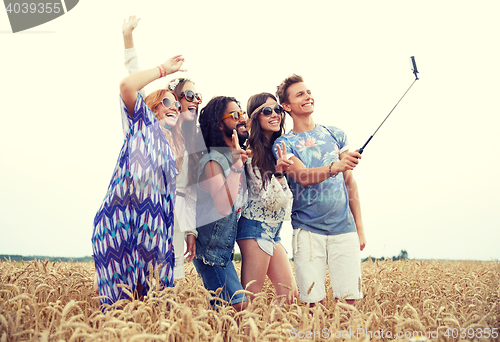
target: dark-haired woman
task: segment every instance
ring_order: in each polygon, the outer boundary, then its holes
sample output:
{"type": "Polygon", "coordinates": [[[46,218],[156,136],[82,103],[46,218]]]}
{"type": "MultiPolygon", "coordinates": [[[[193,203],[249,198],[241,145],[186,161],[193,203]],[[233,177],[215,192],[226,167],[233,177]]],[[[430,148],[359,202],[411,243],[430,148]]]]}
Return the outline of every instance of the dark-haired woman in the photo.
{"type": "Polygon", "coordinates": [[[286,149],[280,150],[280,157],[276,162],[272,152],[272,147],[275,140],[284,133],[284,111],[271,93],[261,93],[250,97],[246,108],[250,114],[249,118],[250,134],[247,144],[250,151],[246,164],[248,193],[248,202],[238,223],[237,240],[242,256],[241,281],[243,287],[254,293],[261,292],[263,287],[266,275],[270,278],[275,288],[277,296],[285,297],[288,304],[297,296],[297,292],[290,263],[285,250],[281,243],[280,232],[283,221],[290,218],[290,214],[292,202],[292,194],[284,177],[284,173],[291,163],[286,157],[286,149]],[[253,279],[255,281],[246,287],[253,279]]]}
{"type": "Polygon", "coordinates": [[[198,153],[205,148],[203,142],[199,147],[199,142],[203,140],[201,133],[197,132],[196,124],[198,115],[199,106],[202,101],[201,95],[197,91],[194,82],[185,78],[177,78],[168,83],[167,88],[175,94],[181,103],[181,112],[174,132],[174,139],[179,145],[179,152],[176,154],[178,166],[180,164],[179,173],[176,180],[177,184],[177,197],[174,215],[174,235],[175,265],[174,276],[176,280],[185,277],[184,256],[187,256],[187,261],[192,261],[196,254],[196,245],[195,238],[197,237],[196,222],[196,202],[197,198],[196,179],[196,174],[199,160],[198,153]],[[186,251],[184,254],[184,236],[186,239],[186,251]]]}

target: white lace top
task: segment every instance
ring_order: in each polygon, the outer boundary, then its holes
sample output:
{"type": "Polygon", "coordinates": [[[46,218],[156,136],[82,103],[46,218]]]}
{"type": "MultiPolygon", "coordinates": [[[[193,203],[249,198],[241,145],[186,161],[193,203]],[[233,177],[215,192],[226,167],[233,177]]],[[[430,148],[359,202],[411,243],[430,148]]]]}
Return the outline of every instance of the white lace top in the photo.
{"type": "Polygon", "coordinates": [[[248,219],[270,223],[277,223],[286,220],[290,220],[290,216],[292,204],[293,196],[285,180],[282,185],[273,175],[270,181],[269,180],[264,188],[260,170],[256,167],[252,167],[252,159],[248,158],[246,165],[249,177],[247,177],[248,191],[248,201],[242,212],[242,216],[248,219]]]}

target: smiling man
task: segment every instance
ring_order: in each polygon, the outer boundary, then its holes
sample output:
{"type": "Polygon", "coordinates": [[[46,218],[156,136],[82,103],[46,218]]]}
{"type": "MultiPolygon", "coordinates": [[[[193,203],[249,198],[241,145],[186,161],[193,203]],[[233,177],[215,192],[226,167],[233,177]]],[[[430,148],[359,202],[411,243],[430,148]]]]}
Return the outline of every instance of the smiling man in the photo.
{"type": "Polygon", "coordinates": [[[352,172],[362,156],[357,152],[349,152],[345,132],[333,126],[327,127],[315,123],[312,116],[314,109],[314,98],[300,75],[291,75],[278,86],[277,95],[285,111],[289,113],[293,120],[293,129],[276,140],[273,148],[274,156],[278,158],[277,146],[284,142],[290,159],[294,162],[287,170],[287,176],[293,192],[292,222],[293,230],[293,248],[294,264],[301,300],[307,303],[323,302],[326,295],[325,288],[326,268],[328,264],[335,299],[345,297],[348,303],[353,304],[356,299],[362,298],[360,260],[360,250],[364,249],[366,242],[361,214],[357,188],[352,172]]]}
{"type": "Polygon", "coordinates": [[[198,169],[198,182],[196,212],[196,216],[198,235],[196,239],[196,256],[193,263],[205,286],[208,290],[215,291],[220,288],[224,290],[218,295],[224,300],[228,302],[238,311],[244,309],[247,303],[245,295],[241,293],[234,293],[243,289],[232,261],[232,255],[236,239],[238,221],[245,198],[246,184],[244,169],[244,164],[247,158],[247,153],[240,146],[240,141],[245,141],[248,137],[246,126],[247,117],[245,112],[241,111],[239,103],[233,97],[219,96],[213,98],[202,110],[199,117],[200,127],[208,152],[200,157],[198,169]]]}

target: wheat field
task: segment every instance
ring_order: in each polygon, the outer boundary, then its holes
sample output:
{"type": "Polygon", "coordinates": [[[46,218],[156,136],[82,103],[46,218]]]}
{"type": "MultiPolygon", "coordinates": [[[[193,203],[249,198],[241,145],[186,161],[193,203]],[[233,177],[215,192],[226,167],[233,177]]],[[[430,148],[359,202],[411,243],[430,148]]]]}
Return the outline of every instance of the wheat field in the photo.
{"type": "MultiPolygon", "coordinates": [[[[99,308],[99,299],[92,290],[94,270],[93,263],[35,261],[21,262],[3,261],[0,267],[0,342],[11,341],[302,341],[322,340],[327,341],[456,341],[460,340],[481,341],[500,341],[500,265],[498,261],[483,262],[461,261],[369,261],[362,264],[364,298],[351,307],[342,300],[335,303],[328,276],[326,283],[328,290],[325,304],[309,309],[300,301],[280,306],[275,305],[275,292],[268,278],[262,293],[258,294],[245,311],[239,313],[224,305],[212,310],[208,304],[214,294],[206,291],[192,264],[186,264],[186,278],[176,281],[176,287],[162,290],[155,287],[155,278],[148,279],[152,288],[143,300],[124,300],[117,303],[104,315],[99,308]]],[[[234,263],[239,272],[240,263],[234,263]]]]}

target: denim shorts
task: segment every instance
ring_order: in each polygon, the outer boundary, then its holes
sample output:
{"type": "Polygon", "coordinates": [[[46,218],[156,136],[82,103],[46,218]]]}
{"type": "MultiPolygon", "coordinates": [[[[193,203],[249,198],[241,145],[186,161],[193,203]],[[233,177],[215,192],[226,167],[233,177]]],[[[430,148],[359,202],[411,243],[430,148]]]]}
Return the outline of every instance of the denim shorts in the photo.
{"type": "Polygon", "coordinates": [[[273,256],[273,251],[275,244],[281,241],[280,234],[279,236],[282,225],[282,222],[278,223],[267,223],[249,219],[242,217],[239,220],[236,240],[251,239],[256,239],[259,246],[262,250],[271,256],[273,256]]]}
{"type": "MultiPolygon", "coordinates": [[[[243,290],[243,288],[233,263],[231,260],[224,269],[216,266],[207,265],[200,259],[196,258],[192,261],[198,273],[202,279],[204,285],[207,290],[216,292],[218,288],[222,288],[222,291],[219,295],[220,298],[230,303],[231,305],[246,301],[246,297],[243,292],[234,295],[236,291],[243,290]]],[[[211,305],[215,305],[214,301],[212,301],[211,305]]]]}

